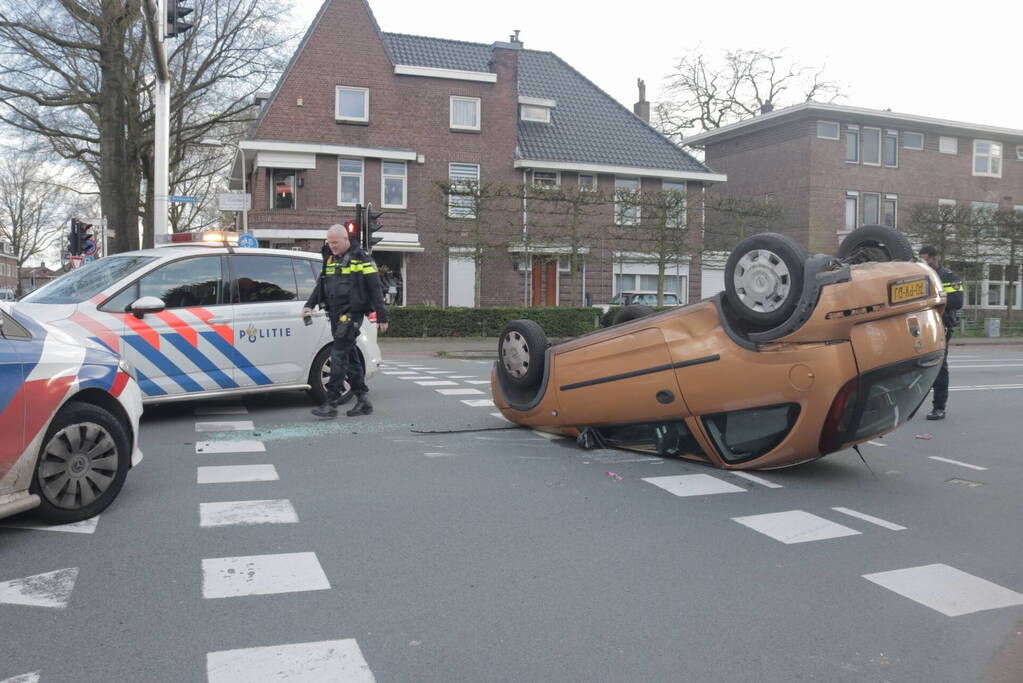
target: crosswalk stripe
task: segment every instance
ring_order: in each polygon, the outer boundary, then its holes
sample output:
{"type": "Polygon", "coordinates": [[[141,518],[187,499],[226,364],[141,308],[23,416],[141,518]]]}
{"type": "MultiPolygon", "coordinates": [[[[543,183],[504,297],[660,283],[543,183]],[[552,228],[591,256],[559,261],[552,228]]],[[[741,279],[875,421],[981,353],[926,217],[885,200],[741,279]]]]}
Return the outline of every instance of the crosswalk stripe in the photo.
{"type": "Polygon", "coordinates": [[[251,556],[212,558],[202,560],[202,592],[205,599],[300,592],[330,589],[330,584],[314,552],[271,554],[251,556]]]}
{"type": "Polygon", "coordinates": [[[197,469],[197,484],[275,481],[280,479],[273,464],[257,464],[255,465],[203,466],[197,469]]]}
{"type": "Polygon", "coordinates": [[[62,609],[66,607],[77,580],[79,568],[73,567],[6,581],[0,583],[0,604],[9,604],[62,609]]]}
{"type": "Polygon", "coordinates": [[[253,681],[287,680],[292,681],[335,681],[343,683],[375,683],[375,678],[355,639],[338,640],[288,644],[211,652],[207,654],[207,678],[210,683],[243,683],[253,681]]]}
{"type": "Polygon", "coordinates": [[[276,500],[254,500],[234,501],[199,503],[200,528],[227,526],[243,526],[265,524],[275,524],[298,523],[298,516],[290,501],[286,499],[276,500]]]}
{"type": "Polygon", "coordinates": [[[84,534],[91,534],[95,533],[100,516],[97,515],[88,519],[72,523],[53,525],[35,521],[25,520],[0,524],[0,527],[29,530],[37,530],[61,532],[84,534]]]}
{"type": "Polygon", "coordinates": [[[461,388],[457,389],[437,389],[436,391],[441,394],[447,396],[472,395],[481,395],[485,393],[477,389],[465,388],[461,388]]]}
{"type": "Polygon", "coordinates": [[[833,507],[832,510],[857,518],[887,529],[897,531],[906,529],[906,527],[863,513],[844,507],[833,507]]]}
{"type": "Polygon", "coordinates": [[[197,422],[195,425],[195,432],[201,432],[236,431],[250,431],[254,430],[254,423],[250,420],[244,420],[240,421],[197,422]]]}

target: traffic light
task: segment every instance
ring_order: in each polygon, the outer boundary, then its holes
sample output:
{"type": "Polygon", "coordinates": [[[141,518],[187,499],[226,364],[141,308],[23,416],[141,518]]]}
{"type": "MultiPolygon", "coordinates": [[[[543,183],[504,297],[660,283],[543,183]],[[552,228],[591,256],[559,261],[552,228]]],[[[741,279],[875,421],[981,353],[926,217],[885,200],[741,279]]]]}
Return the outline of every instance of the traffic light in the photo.
{"type": "Polygon", "coordinates": [[[363,208],[361,204],[357,204],[356,209],[355,218],[345,222],[344,225],[349,237],[349,241],[354,244],[360,243],[362,230],[363,218],[363,208]]]}
{"type": "Polygon", "coordinates": [[[166,0],[166,23],[165,38],[175,37],[185,32],[193,27],[192,23],[184,21],[184,17],[193,12],[193,8],[181,5],[179,0],[166,0]]]}
{"type": "Polygon", "coordinates": [[[364,248],[368,253],[372,251],[372,247],[382,241],[383,237],[374,237],[373,235],[383,227],[379,220],[384,212],[373,212],[371,203],[367,208],[366,213],[366,227],[364,241],[364,248]]]}
{"type": "Polygon", "coordinates": [[[82,242],[80,228],[80,222],[76,219],[72,217],[69,235],[69,246],[68,251],[70,255],[75,256],[80,255],[82,248],[82,242]]]}

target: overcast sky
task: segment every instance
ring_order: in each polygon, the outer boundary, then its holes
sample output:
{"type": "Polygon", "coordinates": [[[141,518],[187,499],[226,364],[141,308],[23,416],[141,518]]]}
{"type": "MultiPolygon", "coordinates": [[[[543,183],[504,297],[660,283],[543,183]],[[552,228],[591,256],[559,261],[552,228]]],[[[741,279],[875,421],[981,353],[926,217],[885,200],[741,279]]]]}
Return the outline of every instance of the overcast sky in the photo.
{"type": "MultiPolygon", "coordinates": [[[[928,3],[864,0],[850,4],[784,0],[772,2],[740,0],[706,3],[654,0],[632,0],[614,3],[597,0],[519,0],[512,2],[449,0],[369,0],[381,30],[485,43],[506,39],[517,28],[526,48],[554,52],[628,107],[637,99],[636,78],[646,80],[648,99],[658,100],[664,80],[677,58],[687,48],[702,46],[709,55],[736,48],[785,49],[788,55],[808,65],[827,65],[826,76],[843,84],[847,95],[842,104],[983,124],[1023,129],[1023,64],[1018,36],[1023,14],[1023,2],[980,0],[960,4],[937,0],[928,3]]],[[[295,20],[306,28],[322,3],[318,0],[296,0],[295,20]]]]}

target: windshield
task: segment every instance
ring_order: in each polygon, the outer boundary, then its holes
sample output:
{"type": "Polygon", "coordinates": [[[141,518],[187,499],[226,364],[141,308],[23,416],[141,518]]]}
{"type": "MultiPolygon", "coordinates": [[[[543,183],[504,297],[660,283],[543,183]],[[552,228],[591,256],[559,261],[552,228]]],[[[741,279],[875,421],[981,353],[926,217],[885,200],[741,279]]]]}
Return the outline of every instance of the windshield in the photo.
{"type": "Polygon", "coordinates": [[[22,302],[42,304],[73,304],[82,302],[94,296],[136,270],[156,260],[156,256],[126,255],[124,256],[112,256],[100,259],[66,274],[23,298],[22,302]]]}

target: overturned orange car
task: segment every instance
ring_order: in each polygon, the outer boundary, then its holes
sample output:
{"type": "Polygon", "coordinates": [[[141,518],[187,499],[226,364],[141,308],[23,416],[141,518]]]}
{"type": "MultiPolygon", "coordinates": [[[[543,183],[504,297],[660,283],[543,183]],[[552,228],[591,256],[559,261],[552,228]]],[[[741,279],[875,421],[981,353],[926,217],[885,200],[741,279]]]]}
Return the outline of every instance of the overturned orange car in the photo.
{"type": "Polygon", "coordinates": [[[621,309],[614,325],[552,346],[536,322],[517,319],[503,329],[491,382],[495,403],[507,419],[522,425],[574,437],[583,448],[612,447],[693,460],[728,469],[772,469],[803,463],[884,435],[911,418],[925,398],[940,369],[946,345],[941,315],[946,301],[938,277],[926,264],[915,261],[912,247],[903,235],[882,226],[864,226],[847,235],[836,255],[806,256],[798,243],[783,235],[765,233],[745,239],[732,253],[725,267],[726,290],[713,298],[658,314],[642,306],[621,309]]]}

